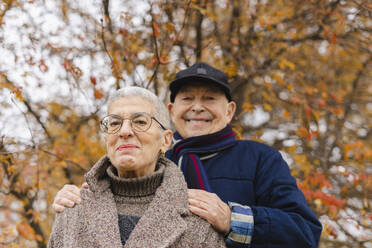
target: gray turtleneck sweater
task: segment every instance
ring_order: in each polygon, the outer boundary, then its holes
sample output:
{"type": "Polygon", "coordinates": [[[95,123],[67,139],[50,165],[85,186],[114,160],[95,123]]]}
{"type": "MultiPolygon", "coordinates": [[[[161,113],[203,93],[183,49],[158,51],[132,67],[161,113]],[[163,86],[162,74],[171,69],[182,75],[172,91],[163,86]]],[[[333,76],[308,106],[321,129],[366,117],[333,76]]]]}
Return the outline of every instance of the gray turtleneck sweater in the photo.
{"type": "Polygon", "coordinates": [[[117,176],[117,170],[112,165],[107,168],[107,173],[109,177],[111,185],[111,189],[113,193],[118,213],[118,222],[120,231],[121,241],[124,246],[134,228],[141,217],[146,210],[153,199],[156,191],[162,181],[165,167],[161,164],[156,170],[156,171],[146,176],[138,178],[122,178],[117,176]]]}

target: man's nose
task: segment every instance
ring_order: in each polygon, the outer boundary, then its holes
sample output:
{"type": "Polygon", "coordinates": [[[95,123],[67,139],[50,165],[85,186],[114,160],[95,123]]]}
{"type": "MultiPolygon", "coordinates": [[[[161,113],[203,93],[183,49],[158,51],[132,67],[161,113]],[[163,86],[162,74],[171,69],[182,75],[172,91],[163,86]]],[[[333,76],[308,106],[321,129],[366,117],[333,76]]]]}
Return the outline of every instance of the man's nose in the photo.
{"type": "Polygon", "coordinates": [[[119,131],[119,135],[122,137],[128,137],[132,135],[133,135],[133,130],[131,125],[131,121],[127,119],[124,119],[121,127],[119,131]]]}
{"type": "Polygon", "coordinates": [[[201,101],[197,100],[195,100],[192,106],[192,109],[191,110],[195,112],[203,112],[205,110],[204,107],[204,106],[201,101]]]}

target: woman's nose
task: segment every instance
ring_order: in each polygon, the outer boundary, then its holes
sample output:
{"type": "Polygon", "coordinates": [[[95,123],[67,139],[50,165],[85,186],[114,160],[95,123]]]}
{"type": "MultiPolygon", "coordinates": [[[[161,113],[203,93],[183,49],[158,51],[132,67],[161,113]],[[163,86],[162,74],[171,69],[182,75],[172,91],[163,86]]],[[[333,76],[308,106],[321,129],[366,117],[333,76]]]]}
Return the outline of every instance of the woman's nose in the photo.
{"type": "Polygon", "coordinates": [[[119,135],[122,137],[127,137],[133,135],[133,130],[131,125],[131,121],[127,119],[124,119],[121,127],[119,131],[119,135]]]}

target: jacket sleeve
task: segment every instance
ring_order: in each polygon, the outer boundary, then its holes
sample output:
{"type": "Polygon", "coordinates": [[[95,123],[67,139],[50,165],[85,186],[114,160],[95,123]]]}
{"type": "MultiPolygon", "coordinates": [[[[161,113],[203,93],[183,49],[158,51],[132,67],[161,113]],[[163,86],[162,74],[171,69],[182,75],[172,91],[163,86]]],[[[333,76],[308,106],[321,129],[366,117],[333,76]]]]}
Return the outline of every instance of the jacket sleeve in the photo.
{"type": "Polygon", "coordinates": [[[278,151],[274,151],[262,158],[261,163],[257,168],[255,180],[256,201],[256,205],[250,206],[253,212],[254,224],[254,229],[252,237],[251,247],[299,247],[303,248],[310,247],[318,247],[322,226],[307,204],[303,194],[297,187],[296,181],[290,174],[289,168],[278,151]]]}
{"type": "Polygon", "coordinates": [[[232,202],[228,202],[231,209],[231,213],[230,228],[227,234],[225,234],[225,240],[227,247],[250,247],[252,237],[254,228],[254,222],[252,209],[248,206],[246,206],[232,202]]]}

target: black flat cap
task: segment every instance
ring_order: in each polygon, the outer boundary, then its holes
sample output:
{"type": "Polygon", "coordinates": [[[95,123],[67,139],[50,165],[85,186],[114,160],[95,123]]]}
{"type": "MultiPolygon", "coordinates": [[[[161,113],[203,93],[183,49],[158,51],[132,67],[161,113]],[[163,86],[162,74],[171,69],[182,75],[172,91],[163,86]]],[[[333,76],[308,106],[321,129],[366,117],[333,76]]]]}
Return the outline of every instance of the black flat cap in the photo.
{"type": "Polygon", "coordinates": [[[171,82],[169,87],[171,93],[170,97],[170,101],[173,102],[180,88],[188,83],[195,82],[200,82],[211,83],[219,87],[225,94],[229,102],[232,100],[230,86],[227,79],[227,75],[223,72],[203,62],[199,62],[186,69],[179,71],[176,75],[175,79],[171,82]]]}

